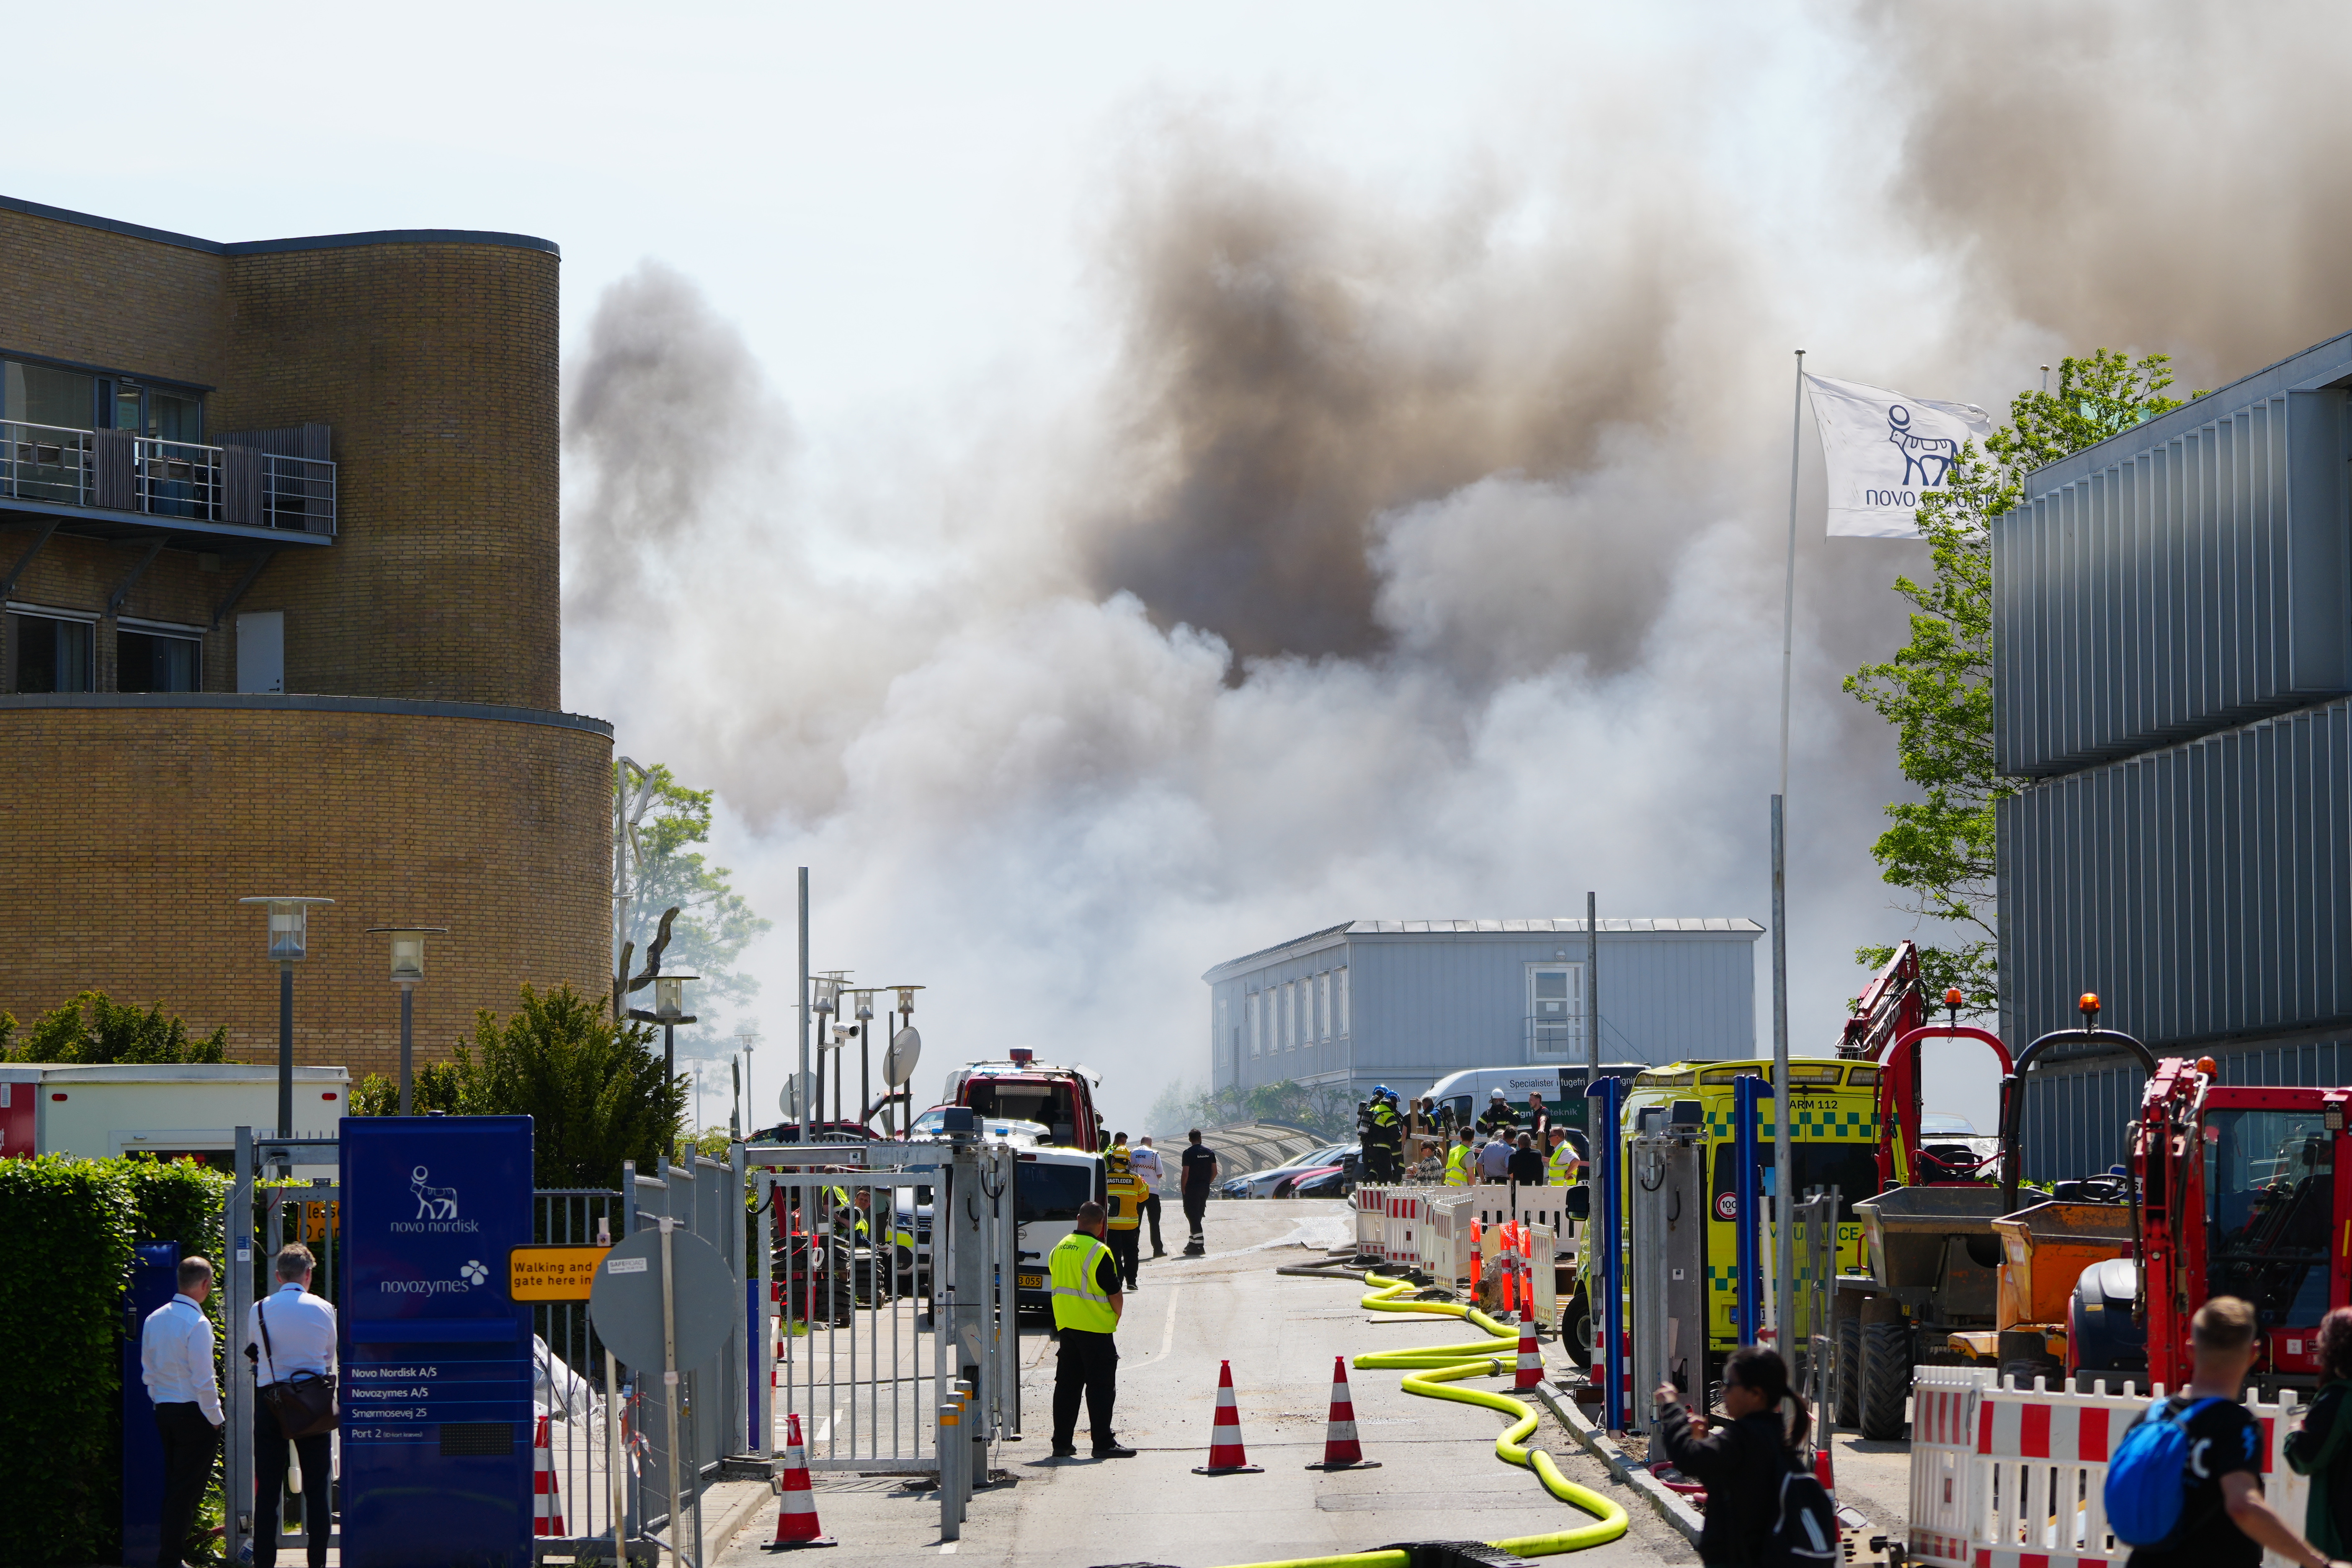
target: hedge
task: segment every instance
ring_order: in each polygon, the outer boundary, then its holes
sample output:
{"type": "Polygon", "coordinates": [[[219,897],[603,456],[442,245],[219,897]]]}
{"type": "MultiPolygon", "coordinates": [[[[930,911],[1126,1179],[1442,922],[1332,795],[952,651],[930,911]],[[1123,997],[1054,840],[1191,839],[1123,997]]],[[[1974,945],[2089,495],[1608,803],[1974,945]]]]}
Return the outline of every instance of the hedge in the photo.
{"type": "MultiPolygon", "coordinates": [[[[46,1157],[0,1162],[0,1405],[14,1414],[0,1428],[0,1467],[16,1499],[8,1531],[0,1531],[0,1565],[114,1562],[120,1560],[121,1370],[123,1300],[136,1245],[176,1240],[184,1252],[215,1252],[228,1176],[191,1163],[163,1163],[144,1157],[96,1161],[46,1157]]],[[[207,1306],[218,1328],[217,1298],[207,1306]]]]}

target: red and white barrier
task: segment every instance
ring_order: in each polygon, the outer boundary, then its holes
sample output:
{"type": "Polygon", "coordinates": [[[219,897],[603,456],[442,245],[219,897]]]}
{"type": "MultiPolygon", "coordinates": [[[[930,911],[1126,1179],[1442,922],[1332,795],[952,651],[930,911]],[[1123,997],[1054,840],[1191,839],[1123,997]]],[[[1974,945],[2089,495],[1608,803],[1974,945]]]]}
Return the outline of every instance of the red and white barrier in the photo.
{"type": "Polygon", "coordinates": [[[567,1534],[559,1479],[554,1467],[550,1436],[550,1416],[537,1417],[533,1440],[533,1535],[541,1537],[562,1537],[567,1534]]]}
{"type": "MultiPolygon", "coordinates": [[[[1960,1568],[2120,1568],[2132,1549],[2112,1536],[2104,1510],[2104,1487],[2109,1453],[2154,1395],[2126,1384],[2125,1392],[2085,1394],[2000,1385],[1990,1370],[1926,1366],[1915,1373],[1908,1521],[1910,1555],[1919,1563],[1960,1568]]],[[[2303,1415],[2290,1390],[2275,1404],[2247,1402],[2262,1431],[2262,1469],[2270,1502],[2293,1523],[2304,1518],[2308,1482],[2285,1466],[2282,1446],[2303,1415]]],[[[2265,1552],[2266,1568],[2287,1568],[2284,1560],[2265,1552]]]]}

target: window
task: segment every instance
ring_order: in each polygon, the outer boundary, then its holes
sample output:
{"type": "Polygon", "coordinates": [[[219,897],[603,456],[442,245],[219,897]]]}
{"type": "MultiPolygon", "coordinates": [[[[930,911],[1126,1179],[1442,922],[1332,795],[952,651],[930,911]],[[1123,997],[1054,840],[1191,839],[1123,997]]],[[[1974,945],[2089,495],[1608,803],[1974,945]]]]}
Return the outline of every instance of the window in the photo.
{"type": "Polygon", "coordinates": [[[1282,1047],[1286,1050],[1296,1049],[1297,1038],[1297,985],[1292,983],[1286,983],[1282,986],[1280,995],[1282,1047]]]}
{"type": "Polygon", "coordinates": [[[13,690],[22,693],[87,692],[93,690],[93,626],[90,622],[29,615],[12,616],[16,649],[13,690]]]}
{"type": "Polygon", "coordinates": [[[1333,979],[1330,972],[1326,971],[1318,978],[1318,1039],[1328,1041],[1333,1037],[1333,979]]]}
{"type": "Polygon", "coordinates": [[[201,689],[201,643],[198,638],[142,630],[118,629],[116,689],[124,692],[194,692],[201,689]]]}
{"type": "Polygon", "coordinates": [[[1350,1033],[1350,1006],[1349,971],[1345,965],[1337,970],[1337,1033],[1339,1037],[1348,1037],[1350,1033]]]}
{"type": "Polygon", "coordinates": [[[1565,1058],[1572,1055],[1580,1042],[1583,1023],[1582,965],[1553,963],[1528,965],[1528,1046],[1531,1059],[1565,1058]]]}
{"type": "Polygon", "coordinates": [[[1263,993],[1253,992],[1249,994],[1246,1003],[1247,1026],[1250,1054],[1254,1058],[1261,1054],[1263,1037],[1263,993]]]}
{"type": "Polygon", "coordinates": [[[96,378],[89,374],[16,361],[0,363],[0,418],[78,430],[90,429],[94,423],[96,378]]]}

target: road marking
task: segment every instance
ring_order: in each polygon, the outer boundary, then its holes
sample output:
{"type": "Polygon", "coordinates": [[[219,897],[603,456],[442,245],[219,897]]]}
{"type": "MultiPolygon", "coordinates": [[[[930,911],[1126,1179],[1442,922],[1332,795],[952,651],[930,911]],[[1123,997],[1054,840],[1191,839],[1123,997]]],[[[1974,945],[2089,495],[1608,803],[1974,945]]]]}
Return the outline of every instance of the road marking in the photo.
{"type": "Polygon", "coordinates": [[[813,1443],[822,1443],[826,1441],[830,1436],[834,1426],[841,1413],[840,1407],[835,1406],[825,1421],[818,1426],[811,1439],[813,1443]]]}
{"type": "Polygon", "coordinates": [[[1139,1369],[1170,1354],[1171,1351],[1176,1323],[1176,1306],[1182,1287],[1171,1287],[1168,1295],[1168,1309],[1161,1340],[1158,1349],[1138,1359],[1132,1365],[1132,1369],[1139,1369]]]}
{"type": "Polygon", "coordinates": [[[954,1554],[958,1552],[959,1543],[950,1542],[942,1545],[940,1550],[940,1555],[954,1554]]]}

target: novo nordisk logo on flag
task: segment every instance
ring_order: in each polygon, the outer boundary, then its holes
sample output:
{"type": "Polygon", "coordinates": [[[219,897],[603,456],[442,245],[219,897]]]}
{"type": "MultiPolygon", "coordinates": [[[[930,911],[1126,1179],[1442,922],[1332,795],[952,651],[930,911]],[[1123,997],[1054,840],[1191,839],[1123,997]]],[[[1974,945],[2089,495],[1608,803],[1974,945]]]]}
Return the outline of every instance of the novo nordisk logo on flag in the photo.
{"type": "Polygon", "coordinates": [[[1915,514],[1924,492],[1947,485],[1964,442],[1983,440],[1992,429],[1990,415],[1974,405],[1910,397],[1892,390],[1810,374],[1805,375],[1823,451],[1826,476],[1828,534],[1834,536],[1919,538],[1915,514]]]}

